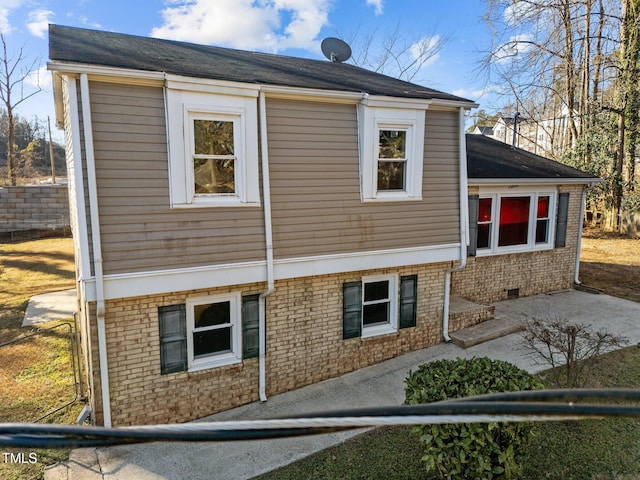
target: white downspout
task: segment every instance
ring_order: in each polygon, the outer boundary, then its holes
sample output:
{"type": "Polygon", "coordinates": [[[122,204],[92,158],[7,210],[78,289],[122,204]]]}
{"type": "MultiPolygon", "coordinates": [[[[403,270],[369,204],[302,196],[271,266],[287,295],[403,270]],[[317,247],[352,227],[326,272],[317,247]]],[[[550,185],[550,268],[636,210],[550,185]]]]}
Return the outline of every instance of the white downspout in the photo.
{"type": "Polygon", "coordinates": [[[580,261],[582,240],[583,230],[583,222],[586,203],[586,195],[588,190],[594,187],[595,183],[591,182],[587,187],[583,188],[581,199],[579,222],[578,229],[578,233],[576,254],[574,274],[574,283],[577,285],[581,285],[581,281],[579,279],[579,275],[580,261]]]}
{"type": "Polygon", "coordinates": [[[105,319],[106,310],[105,303],[100,231],[96,173],[93,139],[88,76],[84,74],[80,74],[80,81],[85,149],[90,212],[96,297],[96,309],[99,359],[104,423],[104,427],[112,427],[111,408],[106,338],[105,319]]]}
{"type": "Polygon", "coordinates": [[[469,242],[468,221],[469,223],[468,200],[467,156],[466,153],[466,141],[464,128],[465,120],[464,108],[460,106],[459,111],[459,184],[460,220],[460,263],[445,272],[445,283],[443,313],[443,337],[446,342],[450,342],[449,329],[449,311],[451,280],[451,273],[465,268],[467,259],[467,246],[469,242]]]}
{"type": "Polygon", "coordinates": [[[266,297],[272,294],[274,290],[274,266],[272,232],[271,204],[270,191],[269,166],[267,132],[267,126],[265,93],[261,90],[259,96],[260,122],[261,154],[263,201],[265,232],[266,263],[267,269],[267,290],[260,294],[259,299],[259,395],[262,402],[267,401],[266,392],[266,363],[265,359],[266,345],[266,297]]]}

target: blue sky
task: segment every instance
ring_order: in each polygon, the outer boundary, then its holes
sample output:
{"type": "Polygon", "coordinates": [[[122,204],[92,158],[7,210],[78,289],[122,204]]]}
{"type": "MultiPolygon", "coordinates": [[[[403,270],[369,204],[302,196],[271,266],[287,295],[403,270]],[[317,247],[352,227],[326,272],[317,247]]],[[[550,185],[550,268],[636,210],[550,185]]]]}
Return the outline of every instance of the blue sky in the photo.
{"type": "MultiPolygon", "coordinates": [[[[495,111],[500,107],[490,95],[482,95],[487,89],[479,75],[474,72],[482,50],[489,47],[489,33],[481,19],[486,7],[482,0],[137,0],[0,0],[0,30],[5,34],[10,52],[17,52],[21,47],[30,65],[34,60],[41,69],[30,82],[40,81],[45,90],[21,105],[17,113],[26,119],[53,117],[53,101],[49,73],[44,70],[48,56],[47,48],[47,24],[51,23],[230,47],[322,59],[319,42],[327,36],[353,37],[356,32],[362,37],[374,33],[380,41],[396,28],[407,40],[416,41],[435,35],[450,38],[438,56],[423,66],[413,80],[426,86],[475,100],[486,111],[495,111]]],[[[359,43],[355,38],[352,46],[356,49],[359,43]]]]}

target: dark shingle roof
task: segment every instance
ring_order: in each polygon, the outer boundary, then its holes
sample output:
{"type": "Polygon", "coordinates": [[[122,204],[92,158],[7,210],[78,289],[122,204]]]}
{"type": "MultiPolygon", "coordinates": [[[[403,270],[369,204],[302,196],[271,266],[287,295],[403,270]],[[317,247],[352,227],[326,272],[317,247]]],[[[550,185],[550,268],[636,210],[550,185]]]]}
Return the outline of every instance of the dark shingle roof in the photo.
{"type": "Polygon", "coordinates": [[[195,77],[251,83],[354,92],[365,92],[369,94],[422,99],[434,99],[469,102],[469,100],[373,72],[348,64],[245,51],[107,32],[54,25],[49,26],[49,56],[52,61],[66,62],[160,72],[195,77]]]}
{"type": "Polygon", "coordinates": [[[577,169],[512,146],[508,144],[480,135],[467,134],[466,139],[468,176],[470,181],[480,179],[556,179],[560,180],[567,179],[585,179],[585,183],[598,180],[597,177],[577,169]]]}

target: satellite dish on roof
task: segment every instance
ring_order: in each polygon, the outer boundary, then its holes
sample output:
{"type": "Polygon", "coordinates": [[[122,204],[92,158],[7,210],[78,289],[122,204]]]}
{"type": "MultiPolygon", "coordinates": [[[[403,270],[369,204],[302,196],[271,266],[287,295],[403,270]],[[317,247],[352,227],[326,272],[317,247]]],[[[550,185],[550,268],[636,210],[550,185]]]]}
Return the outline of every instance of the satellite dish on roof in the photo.
{"type": "Polygon", "coordinates": [[[336,62],[340,63],[344,62],[350,58],[352,53],[350,46],[342,40],[334,37],[327,37],[321,43],[321,49],[326,58],[332,62],[336,62]]]}

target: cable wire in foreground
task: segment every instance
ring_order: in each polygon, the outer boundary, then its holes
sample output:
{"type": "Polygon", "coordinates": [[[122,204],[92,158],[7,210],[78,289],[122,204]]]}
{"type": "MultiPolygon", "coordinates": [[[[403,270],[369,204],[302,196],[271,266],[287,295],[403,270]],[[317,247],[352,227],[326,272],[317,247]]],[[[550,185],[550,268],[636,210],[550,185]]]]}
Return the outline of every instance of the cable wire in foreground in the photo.
{"type": "Polygon", "coordinates": [[[49,424],[26,424],[12,423],[0,424],[0,445],[12,447],[56,448],[99,447],[161,441],[199,442],[210,441],[235,441],[280,438],[328,433],[359,428],[398,425],[505,422],[598,419],[614,417],[640,417],[640,405],[579,403],[574,402],[589,400],[604,400],[620,402],[640,402],[640,390],[551,390],[499,393],[461,399],[455,399],[428,404],[365,408],[307,414],[275,419],[214,422],[198,422],[185,424],[140,426],[115,428],[89,427],[49,424]]]}

